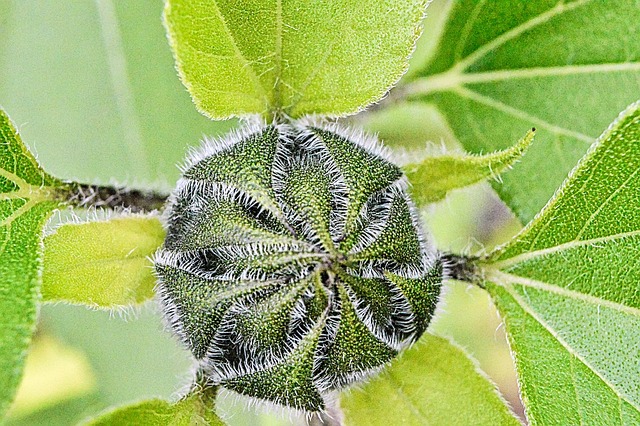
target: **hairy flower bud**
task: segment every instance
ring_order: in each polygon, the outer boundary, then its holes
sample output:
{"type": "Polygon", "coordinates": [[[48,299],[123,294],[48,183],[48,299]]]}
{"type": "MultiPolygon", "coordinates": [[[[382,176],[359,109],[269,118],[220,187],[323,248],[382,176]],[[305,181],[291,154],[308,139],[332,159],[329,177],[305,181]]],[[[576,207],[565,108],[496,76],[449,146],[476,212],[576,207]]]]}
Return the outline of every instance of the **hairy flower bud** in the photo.
{"type": "Polygon", "coordinates": [[[376,140],[332,126],[299,124],[256,127],[206,145],[188,164],[170,203],[167,238],[155,259],[159,294],[169,323],[199,361],[202,369],[211,380],[239,393],[312,412],[324,409],[323,394],[354,382],[377,370],[423,334],[433,314],[442,278],[442,267],[424,236],[407,193],[407,182],[399,168],[387,160],[376,140]]]}

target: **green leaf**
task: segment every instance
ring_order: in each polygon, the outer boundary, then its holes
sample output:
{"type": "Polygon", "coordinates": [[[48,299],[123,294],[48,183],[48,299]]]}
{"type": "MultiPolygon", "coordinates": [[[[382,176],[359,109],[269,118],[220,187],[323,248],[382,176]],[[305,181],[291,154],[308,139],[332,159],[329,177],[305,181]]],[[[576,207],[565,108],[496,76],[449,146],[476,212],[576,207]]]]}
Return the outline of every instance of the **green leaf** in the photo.
{"type": "MultiPolygon", "coordinates": [[[[627,105],[636,100],[640,90],[640,9],[635,0],[595,1],[584,0],[572,1],[544,0],[524,2],[463,0],[454,3],[436,55],[427,63],[415,69],[398,94],[411,100],[436,105],[446,118],[463,147],[472,152],[485,152],[507,147],[507,141],[518,139],[525,129],[535,126],[538,130],[535,144],[517,168],[504,177],[504,183],[493,183],[501,197],[524,223],[528,222],[544,205],[597,136],[627,105]]],[[[430,25],[427,19],[425,36],[429,36],[430,25]]]]}
{"type": "Polygon", "coordinates": [[[55,179],[44,172],[22,142],[15,128],[4,111],[0,109],[0,313],[0,419],[12,400],[21,377],[24,360],[31,336],[35,328],[36,314],[36,305],[39,295],[41,260],[41,236],[42,230],[51,212],[60,205],[58,191],[65,187],[64,183],[55,179]]]}
{"type": "Polygon", "coordinates": [[[425,158],[419,163],[407,165],[403,167],[408,178],[413,186],[412,195],[414,200],[418,206],[439,201],[451,190],[471,185],[478,182],[491,177],[496,177],[509,168],[523,156],[533,140],[535,131],[531,131],[515,145],[505,150],[485,155],[474,155],[460,156],[448,155],[429,157],[425,158]]]}
{"type": "Polygon", "coordinates": [[[42,295],[44,301],[62,301],[104,308],[112,308],[123,307],[141,303],[152,298],[155,279],[150,258],[164,241],[165,232],[158,218],[151,216],[124,216],[105,221],[65,224],[44,239],[44,264],[42,278],[42,295]]]}
{"type": "Polygon", "coordinates": [[[443,338],[427,334],[413,347],[406,351],[379,376],[372,379],[361,387],[342,393],[340,403],[345,416],[347,425],[358,425],[385,426],[398,424],[409,425],[499,425],[520,425],[519,421],[515,418],[493,385],[462,350],[443,338]]]}
{"type": "Polygon", "coordinates": [[[181,400],[173,404],[164,400],[154,399],[145,401],[110,411],[89,422],[85,423],[86,426],[132,425],[136,424],[152,426],[192,426],[197,425],[222,426],[226,424],[214,413],[215,395],[209,395],[209,391],[202,393],[192,393],[181,400]]]}
{"type": "Polygon", "coordinates": [[[339,115],[357,112],[367,105],[380,99],[406,70],[408,58],[421,31],[420,23],[428,2],[424,0],[388,0],[372,2],[353,0],[336,0],[329,2],[288,1],[284,3],[280,0],[266,2],[227,0],[200,2],[185,0],[167,0],[165,11],[165,21],[181,78],[201,113],[215,119],[251,114],[273,115],[283,113],[295,118],[311,113],[339,115]]]}
{"type": "Polygon", "coordinates": [[[514,354],[528,416],[532,424],[640,424],[640,290],[640,263],[638,255],[640,242],[640,103],[635,103],[626,110],[598,140],[542,212],[512,241],[485,260],[484,272],[488,288],[505,322],[514,354]]]}

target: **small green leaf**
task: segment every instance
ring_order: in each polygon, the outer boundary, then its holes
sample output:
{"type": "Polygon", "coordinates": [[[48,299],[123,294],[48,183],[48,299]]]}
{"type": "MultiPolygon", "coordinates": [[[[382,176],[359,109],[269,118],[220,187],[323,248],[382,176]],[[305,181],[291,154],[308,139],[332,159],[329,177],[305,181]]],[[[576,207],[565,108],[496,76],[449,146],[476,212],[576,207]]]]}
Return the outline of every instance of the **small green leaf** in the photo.
{"type": "Polygon", "coordinates": [[[36,314],[36,305],[39,295],[41,260],[41,238],[42,230],[49,216],[60,204],[59,192],[66,184],[48,175],[40,168],[32,154],[28,151],[7,115],[0,108],[0,318],[0,418],[3,416],[14,395],[21,376],[25,355],[35,326],[36,314]]]}
{"type": "Polygon", "coordinates": [[[533,129],[515,145],[505,150],[485,155],[476,155],[460,156],[446,155],[426,158],[417,164],[411,164],[404,166],[405,173],[413,186],[412,195],[414,200],[418,206],[439,201],[451,190],[471,185],[487,178],[496,177],[511,166],[523,156],[533,140],[534,134],[533,129]]]}
{"type": "Polygon", "coordinates": [[[154,399],[115,409],[100,416],[86,423],[85,426],[137,425],[158,426],[224,426],[225,424],[215,413],[215,396],[204,393],[194,393],[173,404],[164,400],[154,399]]]}
{"type": "Polygon", "coordinates": [[[155,279],[150,258],[164,241],[165,232],[158,218],[151,216],[129,216],[116,218],[106,221],[65,224],[44,239],[44,265],[42,277],[42,293],[44,301],[62,301],[104,308],[122,307],[141,303],[153,297],[155,279]]]}
{"type": "Polygon", "coordinates": [[[640,367],[640,265],[638,254],[640,241],[640,103],[635,103],[626,110],[598,140],[543,210],[514,240],[490,256],[483,267],[488,289],[505,321],[522,386],[521,390],[531,424],[640,424],[640,383],[637,378],[640,367]]]}
{"type": "MultiPolygon", "coordinates": [[[[471,152],[487,152],[506,147],[503,141],[516,140],[524,127],[537,127],[536,143],[516,169],[504,176],[504,183],[493,183],[501,197],[524,223],[528,223],[545,204],[589,146],[622,109],[637,99],[640,91],[640,8],[635,0],[594,1],[584,0],[570,1],[548,0],[526,1],[499,0],[489,1],[460,0],[452,3],[451,10],[436,53],[428,56],[422,64],[414,63],[404,86],[397,93],[412,101],[435,105],[446,118],[451,128],[464,147],[471,152]]],[[[436,37],[429,32],[438,25],[428,17],[425,23],[425,36],[436,37]]]]}
{"type": "Polygon", "coordinates": [[[383,426],[400,424],[405,425],[492,425],[520,425],[492,384],[462,350],[443,338],[426,333],[423,338],[412,348],[402,353],[400,357],[378,377],[374,378],[359,388],[341,393],[341,404],[348,426],[360,425],[383,426]]]}
{"type": "Polygon", "coordinates": [[[211,1],[167,0],[165,11],[165,21],[181,78],[202,113],[215,119],[251,114],[286,114],[294,118],[312,113],[342,115],[355,112],[380,99],[406,70],[408,58],[421,31],[420,23],[428,2],[424,0],[390,0],[371,2],[352,0],[336,0],[329,2],[311,2],[300,0],[285,2],[280,0],[265,2],[226,0],[211,1]]]}

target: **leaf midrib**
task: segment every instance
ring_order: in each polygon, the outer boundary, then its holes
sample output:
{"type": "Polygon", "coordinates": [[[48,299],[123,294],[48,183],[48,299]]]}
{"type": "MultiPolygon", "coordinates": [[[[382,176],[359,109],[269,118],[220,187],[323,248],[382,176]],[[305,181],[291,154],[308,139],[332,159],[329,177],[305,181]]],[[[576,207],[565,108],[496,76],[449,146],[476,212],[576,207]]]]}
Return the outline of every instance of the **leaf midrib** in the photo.
{"type": "Polygon", "coordinates": [[[640,71],[640,62],[615,62],[613,63],[601,63],[523,68],[516,68],[467,73],[452,68],[447,71],[418,79],[407,85],[406,91],[410,96],[419,95],[427,95],[437,92],[452,90],[466,85],[498,82],[508,80],[540,78],[616,72],[635,72],[640,71]]]}
{"type": "Polygon", "coordinates": [[[587,246],[594,246],[599,243],[612,241],[636,236],[640,236],[640,230],[635,230],[602,237],[595,238],[584,240],[574,240],[561,244],[555,246],[528,252],[500,261],[491,263],[491,267],[498,269],[503,269],[511,267],[524,262],[542,257],[562,251],[587,246]]]}
{"type": "Polygon", "coordinates": [[[487,268],[485,270],[486,274],[485,278],[490,281],[504,287],[516,284],[549,292],[573,299],[599,306],[604,306],[640,318],[640,308],[633,307],[596,296],[576,291],[549,283],[520,276],[495,269],[487,268]]]}
{"type": "Polygon", "coordinates": [[[556,6],[524,22],[496,37],[489,42],[484,44],[453,66],[452,69],[463,71],[467,69],[490,52],[510,41],[516,38],[525,32],[547,22],[551,19],[568,11],[571,11],[592,2],[594,0],[583,0],[568,4],[559,1],[556,6]]]}

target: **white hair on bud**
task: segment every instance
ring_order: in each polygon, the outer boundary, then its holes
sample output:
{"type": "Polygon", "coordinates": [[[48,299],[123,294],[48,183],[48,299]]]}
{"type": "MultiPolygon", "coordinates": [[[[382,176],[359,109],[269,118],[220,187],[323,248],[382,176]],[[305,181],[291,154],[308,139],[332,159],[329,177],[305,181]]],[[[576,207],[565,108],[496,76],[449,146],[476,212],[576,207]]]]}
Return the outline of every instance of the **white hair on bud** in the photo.
{"type": "Polygon", "coordinates": [[[369,134],[360,128],[348,127],[343,125],[336,121],[328,122],[319,117],[309,116],[300,119],[295,122],[294,126],[300,129],[304,132],[311,132],[316,133],[312,130],[315,128],[330,132],[335,134],[342,138],[350,141],[364,149],[368,152],[393,163],[393,157],[389,149],[381,143],[376,135],[369,134]]]}
{"type": "MultiPolygon", "coordinates": [[[[413,311],[414,296],[392,281],[394,275],[404,279],[424,279],[432,272],[437,262],[435,250],[422,230],[416,208],[407,195],[409,183],[390,165],[391,174],[384,178],[341,169],[344,160],[324,136],[325,131],[345,140],[348,152],[361,150],[390,163],[390,154],[374,136],[315,118],[307,118],[287,124],[255,122],[222,138],[206,140],[200,149],[192,151],[182,168],[184,174],[200,163],[197,178],[182,177],[170,198],[165,219],[168,223],[166,244],[153,258],[158,278],[157,294],[168,325],[198,358],[198,365],[212,383],[226,385],[276,404],[298,404],[323,413],[336,390],[375,374],[387,364],[387,355],[371,362],[346,361],[342,370],[333,372],[324,365],[346,355],[334,344],[342,327],[364,328],[390,356],[413,343],[423,331],[425,319],[413,311]],[[217,178],[206,170],[204,161],[231,149],[238,143],[260,143],[260,132],[276,132],[274,157],[263,157],[258,169],[270,174],[248,178],[244,176],[217,178]],[[303,354],[314,363],[310,378],[298,375],[297,380],[310,380],[306,388],[288,388],[280,394],[261,388],[263,382],[250,383],[249,375],[263,371],[262,379],[280,380],[269,369],[291,362],[293,354],[303,354]],[[187,285],[205,285],[199,296],[211,310],[181,312],[184,308],[172,297],[171,286],[184,285],[171,282],[170,273],[187,273],[187,285]],[[355,280],[376,279],[384,287],[384,312],[374,312],[378,303],[346,276],[355,280]],[[406,229],[407,252],[394,252],[394,233],[384,233],[392,225],[394,230],[406,229]],[[216,325],[190,336],[185,323],[190,327],[199,320],[216,325]],[[363,191],[359,179],[373,179],[374,194],[363,191]],[[234,219],[226,223],[220,221],[225,211],[231,211],[234,219]],[[355,316],[342,317],[346,309],[353,310],[355,316]],[[322,213],[310,210],[317,204],[323,207],[322,213]],[[268,324],[271,315],[277,315],[277,320],[268,324]]],[[[256,146],[246,146],[254,156],[256,146]]]]}
{"type": "Polygon", "coordinates": [[[247,126],[243,126],[235,128],[221,137],[206,137],[198,148],[190,148],[186,159],[183,164],[179,165],[180,174],[185,174],[189,169],[201,161],[205,159],[220,153],[228,149],[236,144],[264,131],[266,126],[260,122],[250,122],[247,126]]]}

